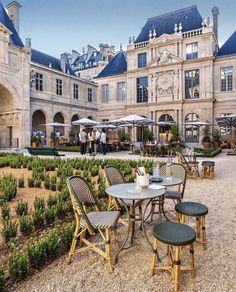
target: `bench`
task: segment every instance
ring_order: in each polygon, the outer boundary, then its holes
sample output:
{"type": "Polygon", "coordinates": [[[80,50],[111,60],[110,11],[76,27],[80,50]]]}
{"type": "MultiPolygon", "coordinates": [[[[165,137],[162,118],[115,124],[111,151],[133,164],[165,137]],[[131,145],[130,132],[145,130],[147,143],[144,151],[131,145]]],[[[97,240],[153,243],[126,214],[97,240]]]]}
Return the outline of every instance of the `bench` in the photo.
{"type": "Polygon", "coordinates": [[[35,156],[51,156],[58,157],[65,156],[65,154],[59,154],[57,149],[56,148],[46,147],[35,148],[33,147],[26,147],[26,148],[28,151],[30,155],[35,156]]]}

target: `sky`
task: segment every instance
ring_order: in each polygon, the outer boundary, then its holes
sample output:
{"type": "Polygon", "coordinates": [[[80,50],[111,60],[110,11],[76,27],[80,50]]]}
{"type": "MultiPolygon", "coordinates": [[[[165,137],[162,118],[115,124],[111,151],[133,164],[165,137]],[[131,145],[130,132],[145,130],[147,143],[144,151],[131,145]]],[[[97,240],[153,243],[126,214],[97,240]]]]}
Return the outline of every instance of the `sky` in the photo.
{"type": "MultiPolygon", "coordinates": [[[[32,40],[32,47],[59,58],[61,53],[66,52],[70,52],[74,49],[81,53],[84,46],[90,45],[97,48],[100,43],[106,43],[110,45],[114,45],[117,52],[120,48],[121,43],[123,50],[126,50],[129,37],[133,36],[137,37],[148,18],[152,17],[196,4],[202,17],[206,18],[208,15],[212,20],[212,15],[211,10],[213,6],[218,6],[220,12],[219,17],[219,42],[221,46],[225,41],[236,29],[236,20],[235,16],[236,6],[236,0],[200,0],[198,1],[186,0],[82,0],[17,0],[23,6],[20,10],[20,35],[23,42],[29,36],[32,40]]],[[[0,0],[5,5],[12,1],[10,0],[0,0]]]]}

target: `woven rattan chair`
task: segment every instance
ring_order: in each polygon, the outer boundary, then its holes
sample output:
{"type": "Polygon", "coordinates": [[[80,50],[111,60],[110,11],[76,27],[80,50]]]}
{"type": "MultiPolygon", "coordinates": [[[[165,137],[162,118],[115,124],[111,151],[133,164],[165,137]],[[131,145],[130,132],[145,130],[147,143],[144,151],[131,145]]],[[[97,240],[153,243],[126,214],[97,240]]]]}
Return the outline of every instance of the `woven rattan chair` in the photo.
{"type": "Polygon", "coordinates": [[[199,162],[195,161],[187,161],[183,155],[181,153],[177,152],[176,151],[176,156],[177,162],[182,164],[186,167],[187,171],[187,173],[188,177],[192,177],[194,178],[199,177],[199,171],[198,166],[199,162]]]}
{"type": "Polygon", "coordinates": [[[74,211],[76,223],[76,226],[73,239],[67,260],[67,264],[71,263],[71,259],[75,251],[76,244],[78,239],[80,239],[80,247],[77,252],[87,251],[85,250],[91,249],[98,253],[108,261],[109,267],[109,271],[113,273],[112,259],[111,255],[110,242],[110,232],[113,231],[115,240],[115,243],[119,246],[116,229],[117,223],[120,216],[120,211],[109,211],[101,212],[99,206],[98,200],[97,199],[90,190],[85,180],[80,176],[76,175],[68,178],[67,181],[67,185],[69,189],[74,211]],[[87,231],[90,235],[94,235],[97,230],[102,237],[102,241],[97,243],[93,243],[89,241],[85,238],[87,231]],[[86,208],[95,208],[95,211],[89,212],[87,214],[86,208]],[[105,245],[105,251],[99,247],[105,245]]]}
{"type": "MultiPolygon", "coordinates": [[[[171,170],[172,176],[179,178],[183,180],[183,184],[178,185],[178,190],[167,189],[164,195],[164,200],[167,199],[172,199],[176,205],[178,203],[183,199],[185,188],[187,175],[187,171],[183,164],[179,163],[173,163],[171,166],[171,170]]],[[[154,200],[152,201],[151,210],[151,221],[153,221],[153,217],[155,213],[156,214],[155,210],[155,206],[158,205],[159,207],[159,214],[161,214],[161,207],[164,208],[163,206],[163,202],[159,200],[154,200]]],[[[164,164],[160,166],[160,173],[161,177],[166,175],[166,164],[164,164]]],[[[164,212],[164,216],[165,214],[164,210],[162,210],[164,212]]]]}

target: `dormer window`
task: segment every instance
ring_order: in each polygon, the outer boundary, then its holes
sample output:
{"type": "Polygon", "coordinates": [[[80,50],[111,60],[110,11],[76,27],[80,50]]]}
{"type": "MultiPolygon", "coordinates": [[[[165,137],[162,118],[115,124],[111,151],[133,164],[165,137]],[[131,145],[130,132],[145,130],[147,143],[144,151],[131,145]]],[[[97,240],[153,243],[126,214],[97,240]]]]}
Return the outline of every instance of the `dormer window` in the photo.
{"type": "Polygon", "coordinates": [[[186,47],[186,57],[187,61],[189,59],[193,59],[198,58],[198,42],[194,42],[194,43],[187,44],[186,47]]]}

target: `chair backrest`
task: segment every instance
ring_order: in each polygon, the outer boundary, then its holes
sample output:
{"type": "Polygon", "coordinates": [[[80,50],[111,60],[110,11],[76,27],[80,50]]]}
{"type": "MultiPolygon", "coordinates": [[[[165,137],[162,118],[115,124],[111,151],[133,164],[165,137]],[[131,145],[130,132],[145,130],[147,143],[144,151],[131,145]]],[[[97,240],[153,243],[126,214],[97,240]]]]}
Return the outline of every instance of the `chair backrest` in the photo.
{"type": "Polygon", "coordinates": [[[84,217],[83,218],[85,221],[90,234],[94,234],[94,230],[87,216],[85,211],[84,206],[89,205],[94,205],[99,211],[99,205],[97,199],[90,190],[84,178],[78,175],[70,176],[67,180],[67,185],[70,193],[74,211],[77,212],[80,217],[84,217]]]}
{"type": "Polygon", "coordinates": [[[177,152],[176,153],[177,162],[182,164],[186,165],[187,169],[191,169],[187,161],[183,155],[181,153],[177,152]]]}
{"type": "Polygon", "coordinates": [[[118,184],[120,184],[124,183],[124,179],[121,173],[116,167],[112,166],[105,166],[104,171],[105,171],[105,175],[110,186],[118,184]]]}
{"type": "MultiPolygon", "coordinates": [[[[181,193],[182,199],[184,194],[186,182],[187,176],[187,171],[184,165],[180,163],[173,163],[172,162],[171,167],[172,176],[179,178],[183,180],[181,193]]],[[[165,164],[160,167],[160,174],[162,175],[166,175],[166,164],[165,164]]]]}

